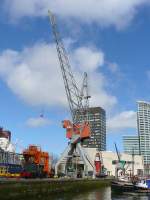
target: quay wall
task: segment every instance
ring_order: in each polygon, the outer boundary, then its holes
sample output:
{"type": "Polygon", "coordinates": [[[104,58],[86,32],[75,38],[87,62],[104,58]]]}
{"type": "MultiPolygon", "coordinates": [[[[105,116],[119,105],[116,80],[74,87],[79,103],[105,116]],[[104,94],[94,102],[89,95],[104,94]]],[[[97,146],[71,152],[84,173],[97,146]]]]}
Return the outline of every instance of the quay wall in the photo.
{"type": "Polygon", "coordinates": [[[35,179],[37,180],[0,180],[0,199],[7,200],[11,199],[11,200],[15,199],[15,200],[19,199],[24,200],[22,199],[27,199],[28,197],[34,199],[46,197],[54,196],[66,193],[75,193],[87,191],[94,189],[103,187],[108,186],[110,185],[111,179],[77,179],[73,180],[69,179],[67,180],[63,179],[41,180],[35,179]]]}

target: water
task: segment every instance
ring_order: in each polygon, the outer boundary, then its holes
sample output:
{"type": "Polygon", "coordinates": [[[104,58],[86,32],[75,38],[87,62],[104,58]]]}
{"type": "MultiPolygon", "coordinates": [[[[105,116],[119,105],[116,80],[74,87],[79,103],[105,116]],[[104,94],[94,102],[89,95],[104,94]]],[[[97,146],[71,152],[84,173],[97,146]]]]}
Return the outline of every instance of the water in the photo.
{"type": "MultiPolygon", "coordinates": [[[[15,197],[15,200],[150,200],[150,194],[148,195],[141,194],[129,193],[119,195],[111,193],[111,188],[109,187],[104,187],[106,188],[97,189],[92,191],[80,193],[79,194],[75,193],[67,194],[66,192],[65,195],[62,191],[62,193],[58,193],[54,195],[45,196],[40,194],[33,197],[24,197],[22,198],[20,197],[16,199],[15,197]]],[[[8,200],[13,200],[12,198],[8,200]]]]}
{"type": "MultiPolygon", "coordinates": [[[[79,194],[78,195],[76,194],[69,195],[65,194],[66,195],[62,194],[60,197],[58,196],[51,199],[55,200],[150,200],[150,194],[149,196],[147,195],[131,193],[128,193],[120,195],[115,194],[111,194],[111,189],[110,187],[106,187],[101,189],[79,194]]],[[[49,200],[52,198],[49,198],[45,200],[49,200]]],[[[44,200],[43,198],[42,200],[44,200]]]]}

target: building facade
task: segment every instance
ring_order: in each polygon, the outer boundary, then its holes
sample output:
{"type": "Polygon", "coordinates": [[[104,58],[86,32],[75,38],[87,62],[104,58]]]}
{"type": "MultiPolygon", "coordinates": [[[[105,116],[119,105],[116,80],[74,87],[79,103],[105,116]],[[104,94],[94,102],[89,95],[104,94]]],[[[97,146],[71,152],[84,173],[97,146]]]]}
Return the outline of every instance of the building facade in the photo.
{"type": "Polygon", "coordinates": [[[139,155],[139,137],[135,135],[126,135],[128,136],[123,136],[123,141],[124,153],[132,155],[132,154],[137,155],[139,155]]]}
{"type": "Polygon", "coordinates": [[[139,140],[140,146],[139,144],[141,156],[142,154],[144,158],[144,162],[145,174],[150,174],[150,103],[148,102],[142,101],[138,101],[138,110],[137,114],[138,130],[139,140]]]}
{"type": "MultiPolygon", "coordinates": [[[[121,153],[120,156],[122,161],[123,159],[126,163],[124,167],[125,167],[126,171],[126,175],[131,176],[132,173],[133,175],[133,169],[134,171],[134,175],[141,176],[143,175],[144,167],[143,160],[143,156],[139,155],[135,155],[134,158],[134,169],[132,162],[133,162],[133,158],[132,155],[121,153]]],[[[101,156],[101,160],[103,165],[106,170],[107,175],[111,176],[115,176],[116,174],[116,164],[113,162],[119,159],[116,153],[109,151],[102,151],[100,152],[101,156]]],[[[87,164],[88,172],[90,172],[89,175],[90,177],[91,172],[96,173],[93,171],[93,167],[95,164],[96,155],[99,151],[96,149],[98,148],[84,148],[84,150],[88,156],[90,162],[85,163],[87,164]]],[[[65,166],[64,162],[62,163],[61,163],[59,168],[59,172],[65,174],[65,166]]],[[[78,157],[78,162],[75,161],[75,164],[81,166],[81,165],[84,166],[84,162],[83,162],[82,158],[78,157]]],[[[83,168],[84,170],[84,167],[83,168]]],[[[118,174],[119,176],[119,173],[118,174]]]]}
{"type": "Polygon", "coordinates": [[[106,114],[105,110],[100,107],[91,107],[90,109],[89,107],[88,113],[90,125],[91,131],[91,137],[88,139],[84,140],[83,144],[82,142],[83,147],[90,148],[95,148],[99,150],[100,151],[105,151],[106,149],[106,114]]]}
{"type": "MultiPolygon", "coordinates": [[[[101,153],[102,157],[102,161],[104,166],[107,170],[107,174],[110,175],[115,176],[116,166],[117,165],[113,164],[113,161],[118,160],[118,157],[116,153],[109,151],[102,151],[101,153]]],[[[143,161],[143,156],[137,155],[135,155],[134,158],[134,175],[142,175],[143,173],[144,168],[143,161]]],[[[133,167],[132,162],[133,160],[132,155],[127,154],[123,153],[120,154],[121,160],[127,161],[126,162],[125,166],[126,172],[127,175],[128,173],[129,177],[131,173],[132,175],[132,171],[133,167]]],[[[93,162],[93,166],[94,164],[95,156],[97,152],[97,149],[93,149],[87,148],[85,149],[90,158],[93,162]]],[[[92,168],[91,169],[92,171],[92,168]]]]}

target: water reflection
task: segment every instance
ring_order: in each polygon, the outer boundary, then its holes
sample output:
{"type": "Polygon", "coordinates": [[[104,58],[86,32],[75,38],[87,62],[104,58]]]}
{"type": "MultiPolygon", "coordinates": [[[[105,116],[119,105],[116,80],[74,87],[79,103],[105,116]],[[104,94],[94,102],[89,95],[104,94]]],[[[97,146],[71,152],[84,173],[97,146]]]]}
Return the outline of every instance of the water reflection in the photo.
{"type": "Polygon", "coordinates": [[[146,195],[131,194],[124,194],[124,195],[113,197],[113,195],[111,199],[114,200],[150,200],[150,196],[146,195]]]}
{"type": "MultiPolygon", "coordinates": [[[[49,197],[44,198],[43,196],[41,197],[32,198],[28,198],[28,200],[62,200],[150,200],[150,195],[138,194],[132,193],[128,193],[120,195],[114,194],[111,193],[111,189],[110,187],[106,187],[101,189],[88,192],[86,192],[79,194],[74,193],[70,194],[66,194],[62,193],[61,194],[57,194],[54,196],[49,195],[49,197]]],[[[22,198],[21,200],[23,200],[22,198]]]]}
{"type": "Polygon", "coordinates": [[[78,200],[76,199],[81,200],[111,200],[111,191],[110,187],[106,187],[108,188],[105,188],[98,190],[82,194],[79,195],[73,198],[72,200],[78,200]]]}
{"type": "MultiPolygon", "coordinates": [[[[111,188],[109,187],[105,188],[99,190],[96,190],[91,192],[85,193],[83,193],[72,198],[67,199],[70,200],[150,200],[150,195],[138,194],[133,193],[129,193],[118,195],[113,193],[112,195],[111,190],[111,188]]],[[[60,199],[63,200],[65,199],[60,199]]]]}

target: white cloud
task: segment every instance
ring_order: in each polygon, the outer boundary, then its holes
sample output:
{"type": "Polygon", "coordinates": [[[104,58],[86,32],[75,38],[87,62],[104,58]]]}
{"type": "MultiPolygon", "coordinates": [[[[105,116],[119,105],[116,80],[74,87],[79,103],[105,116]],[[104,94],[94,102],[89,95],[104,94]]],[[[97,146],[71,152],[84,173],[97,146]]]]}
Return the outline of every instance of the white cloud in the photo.
{"type": "Polygon", "coordinates": [[[149,0],[81,0],[44,0],[10,0],[5,0],[5,9],[9,14],[12,20],[13,19],[17,19],[26,16],[47,16],[47,10],[50,9],[57,14],[63,17],[71,17],[87,23],[94,22],[95,22],[103,26],[115,25],[119,28],[126,26],[133,18],[138,10],[140,6],[149,4],[149,0]]]}
{"type": "Polygon", "coordinates": [[[78,67],[81,71],[91,72],[97,69],[98,67],[103,65],[104,63],[104,53],[101,51],[96,50],[98,49],[90,48],[92,49],[85,47],[81,47],[77,49],[73,52],[72,57],[73,61],[74,61],[73,65],[78,67]],[[88,63],[87,61],[88,59],[88,63]]]}
{"type": "Polygon", "coordinates": [[[35,128],[40,127],[46,126],[51,124],[51,121],[49,119],[42,117],[38,117],[36,118],[29,118],[26,123],[27,126],[35,128]]]}
{"type": "Polygon", "coordinates": [[[130,128],[134,128],[134,130],[137,126],[137,117],[136,112],[132,111],[125,111],[121,113],[120,113],[117,115],[107,120],[109,121],[107,122],[108,128],[108,132],[115,132],[124,130],[130,128]]]}
{"type": "Polygon", "coordinates": [[[49,45],[45,43],[41,43],[33,46],[34,47],[26,48],[22,52],[10,50],[6,50],[0,54],[0,75],[4,80],[12,91],[20,97],[26,102],[32,105],[57,105],[61,104],[62,105],[66,104],[66,99],[62,82],[56,51],[54,45],[49,45]],[[60,91],[58,92],[55,91],[60,91]]]}
{"type": "MultiPolygon", "coordinates": [[[[54,44],[38,43],[31,47],[26,48],[21,51],[7,50],[3,51],[0,55],[0,76],[6,83],[11,90],[18,96],[22,99],[29,104],[36,106],[42,105],[47,106],[68,106],[61,72],[58,61],[56,50],[54,44]]],[[[90,93],[92,97],[91,101],[91,105],[101,106],[105,108],[110,108],[114,106],[117,101],[116,97],[109,95],[106,91],[107,81],[103,74],[99,72],[98,68],[103,64],[104,60],[104,54],[96,49],[92,49],[89,47],[80,47],[73,50],[70,59],[74,66],[75,79],[80,81],[82,72],[89,69],[90,73],[89,72],[90,78],[89,76],[90,93]],[[76,63],[80,64],[75,67],[76,63]]]]}

